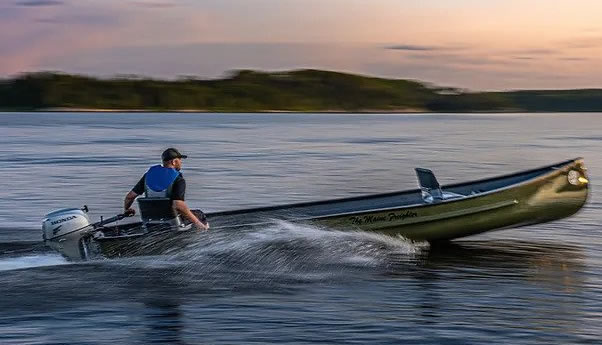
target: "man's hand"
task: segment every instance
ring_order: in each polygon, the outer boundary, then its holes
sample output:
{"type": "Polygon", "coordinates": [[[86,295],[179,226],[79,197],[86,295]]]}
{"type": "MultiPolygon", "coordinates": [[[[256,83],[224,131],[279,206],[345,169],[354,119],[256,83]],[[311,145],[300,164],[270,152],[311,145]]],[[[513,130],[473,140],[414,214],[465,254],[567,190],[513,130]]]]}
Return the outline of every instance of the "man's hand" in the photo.
{"type": "Polygon", "coordinates": [[[209,229],[209,225],[207,222],[206,224],[199,221],[197,223],[196,221],[194,225],[197,230],[208,231],[209,229]]]}
{"type": "Polygon", "coordinates": [[[131,208],[129,208],[125,210],[123,214],[128,217],[133,216],[137,213],[136,212],[135,209],[131,208]]]}
{"type": "Polygon", "coordinates": [[[182,215],[187,218],[190,222],[194,224],[195,228],[199,230],[205,230],[205,231],[209,229],[209,224],[205,221],[203,224],[203,220],[198,218],[188,207],[184,200],[174,200],[174,205],[177,211],[182,215]]]}

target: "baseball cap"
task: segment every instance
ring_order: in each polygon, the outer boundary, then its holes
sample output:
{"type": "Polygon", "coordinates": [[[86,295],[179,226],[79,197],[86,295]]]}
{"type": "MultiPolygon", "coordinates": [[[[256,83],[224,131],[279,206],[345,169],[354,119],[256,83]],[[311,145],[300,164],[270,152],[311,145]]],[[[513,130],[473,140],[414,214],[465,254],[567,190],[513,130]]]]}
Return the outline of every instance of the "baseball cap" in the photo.
{"type": "Polygon", "coordinates": [[[187,155],[183,155],[175,148],[167,148],[162,154],[162,159],[163,161],[167,161],[172,160],[178,158],[184,159],[187,158],[187,155]]]}

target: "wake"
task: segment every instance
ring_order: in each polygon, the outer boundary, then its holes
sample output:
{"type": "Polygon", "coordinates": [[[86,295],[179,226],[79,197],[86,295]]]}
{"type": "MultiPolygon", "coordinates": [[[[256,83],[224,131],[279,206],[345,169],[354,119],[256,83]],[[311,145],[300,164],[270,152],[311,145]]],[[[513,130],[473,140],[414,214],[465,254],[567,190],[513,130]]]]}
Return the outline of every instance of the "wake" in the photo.
{"type": "Polygon", "coordinates": [[[214,273],[220,276],[219,280],[223,279],[223,274],[229,275],[228,280],[242,279],[263,280],[279,279],[284,277],[306,280],[326,279],[347,274],[355,270],[387,269],[390,265],[407,264],[412,265],[429,246],[425,243],[416,243],[405,239],[372,233],[349,231],[337,231],[316,226],[279,221],[274,221],[274,225],[259,229],[237,230],[216,230],[200,234],[198,240],[184,248],[177,248],[168,255],[152,257],[142,257],[105,261],[106,264],[153,269],[167,269],[186,280],[197,278],[207,280],[214,273]]]}
{"type": "MultiPolygon", "coordinates": [[[[424,243],[416,243],[400,237],[394,237],[373,233],[353,231],[339,231],[312,225],[292,223],[275,219],[273,225],[262,228],[235,230],[211,230],[205,233],[197,233],[194,239],[184,247],[174,246],[166,255],[112,259],[108,260],[103,258],[91,261],[90,264],[106,266],[137,267],[145,269],[167,269],[191,277],[216,272],[237,274],[248,276],[271,275],[287,275],[305,278],[312,276],[321,277],[337,274],[355,269],[376,268],[386,268],[389,264],[412,263],[429,247],[424,243]]],[[[52,253],[27,253],[20,256],[0,257],[0,271],[64,265],[71,263],[59,255],[52,253]]]]}
{"type": "Polygon", "coordinates": [[[23,269],[53,266],[69,264],[68,261],[58,254],[43,254],[39,255],[31,255],[16,257],[0,258],[0,271],[6,271],[23,269]]]}

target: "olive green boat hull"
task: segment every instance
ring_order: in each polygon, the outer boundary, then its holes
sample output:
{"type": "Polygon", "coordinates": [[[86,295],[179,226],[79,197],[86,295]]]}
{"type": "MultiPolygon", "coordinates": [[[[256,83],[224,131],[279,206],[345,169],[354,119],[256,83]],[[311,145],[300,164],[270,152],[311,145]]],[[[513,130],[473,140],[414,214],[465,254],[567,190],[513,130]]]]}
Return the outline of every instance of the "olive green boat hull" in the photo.
{"type": "Polygon", "coordinates": [[[391,235],[400,235],[409,239],[431,241],[455,239],[494,230],[518,227],[548,222],[571,216],[580,210],[587,201],[588,193],[588,183],[572,184],[568,182],[567,172],[574,170],[585,176],[585,169],[581,160],[577,160],[561,168],[521,184],[485,194],[445,202],[391,210],[333,217],[321,220],[320,223],[333,228],[346,228],[355,227],[359,230],[379,232],[391,235]]]}

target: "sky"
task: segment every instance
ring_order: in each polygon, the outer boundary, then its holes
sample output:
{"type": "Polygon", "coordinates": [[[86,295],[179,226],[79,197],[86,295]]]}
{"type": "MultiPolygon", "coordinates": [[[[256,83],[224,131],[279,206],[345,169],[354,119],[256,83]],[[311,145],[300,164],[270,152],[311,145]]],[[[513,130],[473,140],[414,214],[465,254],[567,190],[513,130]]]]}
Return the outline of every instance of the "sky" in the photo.
{"type": "Polygon", "coordinates": [[[415,79],[437,85],[479,90],[602,88],[602,0],[263,0],[0,0],[0,77],[12,77],[25,72],[58,71],[107,77],[119,75],[140,75],[161,78],[192,76],[207,78],[222,77],[236,69],[253,69],[273,71],[307,68],[316,68],[392,78],[415,79]]]}

